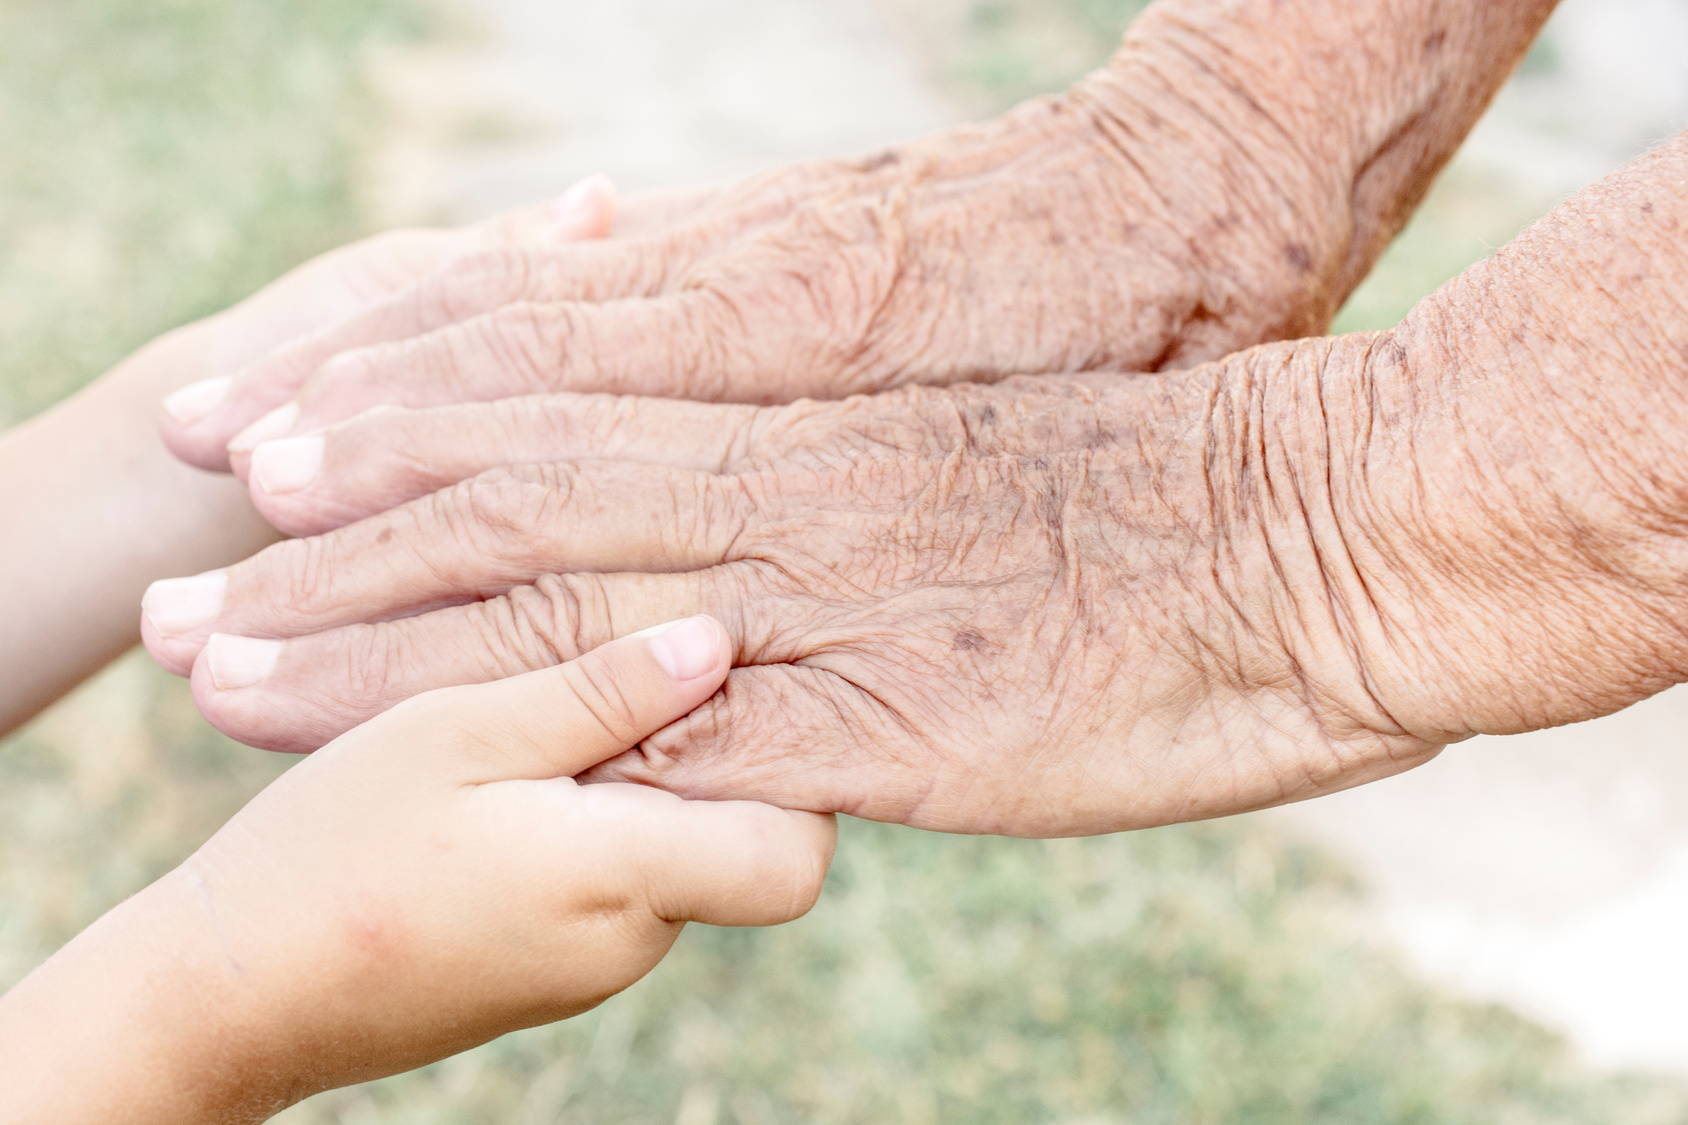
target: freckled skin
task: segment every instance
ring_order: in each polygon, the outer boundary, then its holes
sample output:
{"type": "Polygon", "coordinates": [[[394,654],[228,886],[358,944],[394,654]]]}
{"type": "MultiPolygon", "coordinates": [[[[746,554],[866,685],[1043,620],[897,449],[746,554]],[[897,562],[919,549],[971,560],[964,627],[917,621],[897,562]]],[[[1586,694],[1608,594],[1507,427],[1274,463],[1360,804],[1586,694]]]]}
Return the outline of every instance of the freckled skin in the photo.
{"type": "MultiPolygon", "coordinates": [[[[1060,96],[1030,103],[990,123],[957,128],[858,160],[806,162],[720,188],[630,204],[614,238],[585,248],[534,244],[461,257],[381,306],[253,364],[210,420],[166,435],[179,455],[204,468],[230,468],[226,444],[245,425],[296,396],[295,433],[307,432],[384,403],[415,407],[560,391],[597,391],[755,404],[844,396],[914,383],[986,382],[1021,373],[1158,370],[1188,367],[1264,341],[1319,334],[1392,238],[1553,9],[1553,0],[1379,0],[1359,6],[1344,0],[1162,0],[1135,22],[1113,62],[1060,96]]],[[[237,452],[231,466],[245,475],[248,455],[237,452]]]]}
{"type": "Polygon", "coordinates": [[[387,412],[329,433],[347,475],[295,500],[294,515],[348,509],[362,490],[401,495],[419,464],[446,457],[478,425],[538,463],[466,472],[463,483],[317,537],[279,545],[232,571],[221,619],[153,651],[186,672],[209,630],[291,638],[264,685],[218,693],[200,657],[194,687],[208,718],[239,739],[300,751],[420,690],[545,665],[656,622],[703,610],[728,623],[741,664],[714,701],[591,777],[640,781],[692,797],[746,797],[951,830],[1043,835],[1105,831],[1217,815],[1331,791],[1406,769],[1472,733],[1520,731],[1607,714],[1688,677],[1688,395],[1688,256],[1681,253],[1688,140],[1679,140],[1586,193],[1424,303],[1396,331],[1262,346],[1207,366],[1159,376],[1043,376],[767,408],[571,395],[435,413],[387,412]]]}

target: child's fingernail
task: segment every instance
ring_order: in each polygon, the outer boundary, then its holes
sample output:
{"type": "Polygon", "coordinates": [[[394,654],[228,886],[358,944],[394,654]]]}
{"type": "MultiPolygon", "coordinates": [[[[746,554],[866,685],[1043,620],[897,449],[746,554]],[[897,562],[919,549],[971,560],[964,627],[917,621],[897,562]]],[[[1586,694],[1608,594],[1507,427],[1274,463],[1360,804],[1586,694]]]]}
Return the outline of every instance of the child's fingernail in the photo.
{"type": "Polygon", "coordinates": [[[718,664],[723,653],[719,627],[708,617],[698,616],[652,630],[648,643],[653,657],[676,681],[685,682],[711,672],[718,664]]]}
{"type": "Polygon", "coordinates": [[[550,204],[549,209],[553,218],[562,221],[569,221],[590,213],[595,202],[594,197],[602,194],[609,185],[608,177],[598,173],[578,182],[550,204]]]}
{"type": "Polygon", "coordinates": [[[576,184],[548,206],[554,223],[554,232],[561,238],[581,230],[594,230],[601,224],[603,211],[613,205],[614,189],[609,177],[599,174],[587,178],[576,184]]]}
{"type": "Polygon", "coordinates": [[[319,435],[267,442],[254,448],[250,469],[252,480],[265,492],[271,494],[293,493],[306,488],[319,476],[323,463],[325,439],[319,435]]]}
{"type": "Polygon", "coordinates": [[[227,449],[233,453],[249,452],[263,443],[284,437],[294,429],[299,419],[300,411],[297,404],[290,403],[267,414],[236,435],[228,444],[227,449]]]}
{"type": "Polygon", "coordinates": [[[179,636],[214,620],[221,612],[227,588],[227,574],[222,570],[197,576],[159,581],[152,584],[143,596],[142,607],[144,615],[158,634],[163,637],[179,636]]]}
{"type": "Polygon", "coordinates": [[[227,400],[234,379],[230,376],[223,376],[194,383],[169,395],[163,402],[164,410],[178,423],[187,427],[203,421],[227,400]]]}
{"type": "Polygon", "coordinates": [[[282,641],[257,639],[221,634],[215,634],[208,640],[206,652],[208,669],[213,685],[220,690],[236,690],[253,686],[268,678],[276,664],[283,647],[282,641]]]}

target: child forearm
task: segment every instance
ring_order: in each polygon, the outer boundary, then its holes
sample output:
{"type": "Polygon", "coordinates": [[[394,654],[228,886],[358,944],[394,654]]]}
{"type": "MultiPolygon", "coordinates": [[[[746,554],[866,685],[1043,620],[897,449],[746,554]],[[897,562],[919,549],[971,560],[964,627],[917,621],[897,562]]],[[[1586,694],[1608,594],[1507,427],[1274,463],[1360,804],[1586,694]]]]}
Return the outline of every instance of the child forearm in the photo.
{"type": "Polygon", "coordinates": [[[0,583],[12,605],[0,637],[0,734],[15,728],[138,640],[139,600],[148,583],[156,578],[235,562],[279,537],[255,512],[236,481],[187,467],[170,456],[156,436],[156,405],[168,393],[209,373],[216,319],[169,334],[135,354],[95,384],[55,408],[0,437],[0,523],[7,549],[0,553],[0,583]]]}
{"type": "Polygon", "coordinates": [[[0,1120],[9,1125],[215,1125],[258,1121],[315,1092],[419,1067],[515,1030],[583,1013],[637,980],[660,960],[688,920],[728,926],[777,924],[803,914],[819,894],[834,842],[830,819],[760,805],[686,802],[636,786],[577,786],[572,776],[634,745],[711,697],[725,680],[732,653],[721,624],[696,618],[608,645],[561,669],[416,700],[353,733],[282,776],[181,867],[104,917],[0,1000],[0,1120]]]}

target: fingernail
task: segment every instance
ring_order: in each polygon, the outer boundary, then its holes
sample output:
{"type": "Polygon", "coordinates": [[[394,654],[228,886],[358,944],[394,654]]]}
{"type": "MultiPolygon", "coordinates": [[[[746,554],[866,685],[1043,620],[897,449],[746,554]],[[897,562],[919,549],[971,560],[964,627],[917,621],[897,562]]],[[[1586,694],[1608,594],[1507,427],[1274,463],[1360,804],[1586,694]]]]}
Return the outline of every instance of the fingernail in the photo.
{"type": "Polygon", "coordinates": [[[267,414],[236,435],[229,443],[227,447],[230,452],[248,452],[266,442],[284,437],[294,429],[298,421],[300,413],[298,404],[290,403],[267,414]]]}
{"type": "Polygon", "coordinates": [[[609,185],[608,177],[598,173],[577,183],[549,205],[551,216],[561,222],[576,219],[589,212],[594,195],[601,194],[609,185]]]}
{"type": "Polygon", "coordinates": [[[582,227],[595,227],[599,224],[601,208],[611,205],[614,195],[613,184],[606,175],[597,174],[579,182],[549,205],[549,211],[554,221],[554,233],[562,237],[582,227]]]}
{"type": "Polygon", "coordinates": [[[175,421],[184,426],[194,425],[202,421],[217,409],[227,399],[233,383],[232,376],[223,376],[194,383],[167,396],[163,402],[164,409],[175,421]]]}
{"type": "Polygon", "coordinates": [[[257,639],[216,633],[209,639],[206,650],[207,666],[213,685],[220,690],[236,690],[251,687],[267,679],[275,667],[283,646],[282,641],[257,639]]]}
{"type": "Polygon", "coordinates": [[[319,476],[324,458],[325,438],[320,435],[266,442],[253,451],[250,470],[251,476],[260,489],[269,494],[279,494],[297,492],[307,487],[319,476]]]}
{"type": "Polygon", "coordinates": [[[142,604],[143,612],[155,631],[162,637],[179,636],[211,622],[221,613],[227,587],[227,574],[222,570],[197,576],[159,581],[152,584],[144,594],[142,604]]]}
{"type": "Polygon", "coordinates": [[[698,616],[652,630],[648,643],[652,656],[677,681],[685,682],[710,672],[719,664],[722,649],[719,627],[707,617],[698,616]]]}

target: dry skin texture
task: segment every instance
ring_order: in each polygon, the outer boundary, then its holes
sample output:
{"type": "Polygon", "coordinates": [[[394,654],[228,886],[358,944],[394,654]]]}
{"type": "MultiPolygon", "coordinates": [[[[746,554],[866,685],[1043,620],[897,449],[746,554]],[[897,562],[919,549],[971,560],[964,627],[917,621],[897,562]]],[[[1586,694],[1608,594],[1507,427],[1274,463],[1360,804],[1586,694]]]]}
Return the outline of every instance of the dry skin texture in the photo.
{"type": "MultiPolygon", "coordinates": [[[[1443,1004],[1347,935],[1341,919],[1325,909],[1341,882],[1302,853],[1260,836],[1245,823],[1044,845],[914,835],[857,825],[841,873],[812,921],[770,935],[701,931],[648,983],[601,1014],[517,1037],[404,1079],[324,1098],[289,1114],[289,1121],[589,1118],[670,1121],[1021,1121],[1037,1118],[1135,1121],[1681,1121],[1682,1095],[1662,1081],[1621,1086],[1583,1081],[1543,1034],[1504,1014],[1443,1004]]],[[[764,477],[759,493],[779,507],[756,523],[762,553],[788,561],[790,574],[760,564],[740,566],[783,598],[819,599],[838,627],[806,638],[840,653],[816,678],[839,684],[838,670],[873,675],[883,700],[912,696],[910,662],[934,654],[967,691],[958,714],[970,738],[993,729],[993,694],[1050,681],[1049,666],[991,650],[985,625],[1002,645],[1017,643],[1031,623],[1052,630],[1081,590],[1090,621],[1098,604],[1130,603],[1157,577],[1171,587],[1190,583],[1165,612],[1144,601],[1112,633],[1079,633],[1086,679],[1123,661],[1098,645],[1182,613],[1158,650],[1164,678],[1200,669],[1221,672],[1239,721],[1258,730],[1268,707],[1301,704],[1292,721],[1325,723],[1336,747],[1392,769],[1400,752],[1369,755],[1389,739],[1351,729],[1386,712],[1425,738],[1468,729],[1509,729],[1528,713],[1540,716],[1533,690],[1571,700],[1587,714],[1624,700],[1601,685],[1614,660],[1639,666],[1631,683],[1668,679],[1679,664],[1667,615],[1646,644],[1586,612],[1606,601],[1589,571],[1635,575],[1674,540],[1648,529],[1669,525],[1654,473],[1603,465],[1614,495],[1644,516],[1629,538],[1604,535],[1619,523],[1595,512],[1571,535],[1543,514],[1568,492],[1531,492],[1551,458],[1528,456],[1539,435],[1520,440],[1512,412],[1554,411],[1578,417],[1577,386],[1601,387],[1581,356],[1555,363],[1525,342],[1527,375],[1484,419],[1459,417],[1441,400],[1447,385],[1427,377],[1410,382],[1417,426],[1391,429],[1396,441],[1424,441],[1423,469],[1400,474],[1384,456],[1347,493],[1349,528],[1380,522],[1373,508],[1414,520],[1407,545],[1386,540],[1387,554],[1439,595],[1436,626],[1467,631],[1423,651],[1384,629],[1365,662],[1383,669],[1492,665],[1493,649],[1468,644],[1479,623],[1492,625],[1510,661],[1521,600],[1529,622],[1561,624],[1523,638],[1534,665],[1454,698],[1424,701],[1355,674],[1350,632],[1300,638],[1307,651],[1335,661],[1310,675],[1280,652],[1252,665],[1238,658],[1273,639],[1301,633],[1271,619],[1270,609],[1293,600],[1278,577],[1253,588],[1265,546],[1253,540],[1256,557],[1204,574],[1223,516],[1242,526],[1276,527],[1308,557],[1305,521],[1263,519],[1261,499],[1318,496],[1316,474],[1264,492],[1249,449],[1266,431],[1248,424],[1260,389],[1366,386],[1356,368],[1318,378],[1318,364],[1272,352],[1153,391],[1128,387],[1129,380],[1016,384],[995,391],[914,391],[869,408],[859,403],[706,419],[709,438],[740,437],[726,450],[711,450],[708,461],[682,470],[694,485],[700,472],[764,477]],[[1093,441],[1129,405],[1134,415],[1115,433],[1156,451],[1156,472],[1178,486],[1163,497],[1143,464],[1125,471],[1121,446],[1025,456],[979,453],[1010,429],[1008,441],[1050,441],[1052,432],[1093,441]],[[1062,569],[1057,548],[1084,535],[1086,544],[1110,544],[1135,569],[1108,584],[1062,569]],[[1243,620],[1262,622],[1259,636],[1213,629],[1210,615],[1238,593],[1258,609],[1243,620]],[[1510,585],[1528,564],[1557,582],[1553,615],[1510,585]],[[1461,552],[1492,546],[1498,520],[1518,555],[1473,574],[1461,552]],[[905,600],[922,626],[915,646],[884,634],[905,600]],[[1033,544],[1035,566],[994,570],[1001,542],[1033,544]],[[984,407],[1021,399],[1040,408],[1024,419],[987,423],[984,407]],[[958,523],[951,501],[967,494],[982,501],[979,533],[958,523]],[[1162,409],[1171,401],[1226,409],[1183,419],[1179,431],[1162,409]],[[974,595],[963,615],[950,611],[960,593],[941,588],[949,575],[965,575],[974,595]],[[907,506],[923,534],[946,530],[943,543],[886,527],[907,506]],[[872,457],[880,467],[852,476],[828,450],[872,457]],[[1448,452],[1470,437],[1486,452],[1479,468],[1448,452]],[[1085,499],[1128,497],[1123,514],[1080,508],[1085,499]],[[777,524],[807,537],[803,551],[776,538],[777,524]],[[1479,714],[1470,699],[1501,699],[1503,714],[1479,714]],[[939,582],[873,560],[928,566],[939,582]],[[798,456],[788,435],[808,434],[818,449],[798,456]],[[1608,654],[1591,669],[1565,654],[1608,654]],[[1533,556],[1543,522],[1558,529],[1533,556]],[[1200,438],[1212,424],[1214,467],[1200,438]],[[1326,699],[1303,685],[1337,685],[1326,699]],[[1539,372],[1555,394],[1541,401],[1539,372]]],[[[270,766],[213,743],[188,724],[185,699],[164,692],[167,704],[146,733],[128,716],[154,710],[159,688],[129,665],[5,748],[7,977],[200,842],[214,820],[267,780],[270,766]],[[63,871],[34,856],[62,856],[63,871]]],[[[490,428],[465,427],[460,416],[422,412],[348,425],[343,434],[367,445],[368,459],[341,458],[330,444],[326,490],[275,512],[305,528],[323,529],[485,469],[485,451],[511,439],[535,454],[522,460],[573,459],[585,447],[634,462],[653,459],[641,431],[663,434],[662,458],[675,446],[672,413],[688,408],[650,401],[612,404],[567,399],[484,408],[490,428]],[[394,443],[452,434],[462,465],[387,457],[394,443]]],[[[1246,280],[1302,277],[1288,268],[1281,237],[1257,245],[1204,244],[1220,276],[1204,280],[1175,279],[1170,295],[1153,291],[1153,276],[1126,297],[1130,309],[1163,310],[1142,315],[1156,337],[1120,347],[1137,355],[1199,356],[1290,322],[1317,326],[1405,212],[1404,205],[1378,206],[1364,236],[1308,233],[1309,259],[1317,259],[1294,310],[1269,296],[1250,308],[1246,280]],[[1211,321],[1179,319],[1202,305],[1226,314],[1211,321]]],[[[882,262],[884,249],[844,255],[820,203],[788,216],[781,194],[846,190],[841,214],[873,216],[853,195],[856,184],[908,181],[909,162],[872,172],[804,169],[711,204],[705,215],[730,220],[734,208],[759,201],[769,222],[721,223],[718,258],[730,249],[752,265],[783,231],[809,238],[814,261],[882,262]]],[[[567,654],[589,633],[592,597],[557,598],[522,592],[531,613],[494,601],[483,612],[530,630],[507,637],[489,630],[452,646],[434,637],[389,655],[413,662],[424,653],[514,668],[567,654]]],[[[994,267],[1010,271],[1016,292],[985,305],[994,317],[1021,316],[1045,266],[1034,253],[1053,232],[1100,244],[1084,226],[1038,222],[1025,233],[944,220],[930,229],[976,231],[1005,244],[994,267]]],[[[358,708],[380,705],[379,688],[405,684],[378,658],[392,630],[360,630],[323,668],[372,692],[325,723],[342,722],[358,708]]],[[[466,543],[507,543],[532,528],[507,526],[533,475],[508,474],[452,495],[481,497],[482,527],[460,518],[456,530],[466,543]]],[[[904,752],[875,766],[899,807],[921,807],[928,764],[952,765],[960,758],[901,743],[904,752]]],[[[1480,359],[1468,323],[1421,318],[1408,355],[1442,352],[1480,359]]],[[[991,785],[1028,826],[1042,811],[1016,788],[1013,771],[1041,765],[1022,731],[1011,730],[1020,756],[991,785]]],[[[1597,411],[1585,424],[1651,443],[1664,425],[1655,402],[1638,400],[1622,425],[1597,411]]],[[[1419,169],[1375,179],[1409,203],[1429,178],[1440,142],[1418,141],[1419,169]]],[[[1291,792],[1337,761],[1325,754],[1311,764],[1268,761],[1266,794],[1274,783],[1291,792]]],[[[343,236],[347,204],[328,189],[311,241],[343,236]]],[[[178,243],[149,241],[158,224],[136,221],[125,235],[149,251],[148,261],[180,262],[178,243]]],[[[1075,679],[1062,694],[1074,715],[1120,722],[1075,679]]],[[[814,304],[817,325],[854,305],[854,274],[814,304]]],[[[208,299],[199,288],[203,270],[182,284],[181,311],[238,296],[239,280],[208,299]]],[[[1249,157],[1243,171],[1295,181],[1298,162],[1249,157]]],[[[245,66],[233,87],[257,97],[281,81],[264,70],[245,66]]],[[[702,288],[726,287],[742,259],[697,267],[702,288]]],[[[281,35],[266,39],[264,58],[321,58],[281,35]]],[[[548,580],[550,591],[592,593],[600,580],[590,575],[548,580]]],[[[491,593],[525,578],[464,574],[463,585],[491,593]]],[[[993,322],[955,330],[998,349],[1002,336],[993,322]]],[[[924,338],[907,324],[888,323],[884,338],[899,347],[924,338]]],[[[684,755],[651,754],[678,783],[687,776],[684,755]]],[[[1463,6],[1445,21],[1487,18],[1505,5],[1463,6]]],[[[1198,700],[1167,699],[1204,720],[1227,718],[1198,700]]],[[[1062,168],[1055,133],[1027,148],[1062,168]]],[[[963,788],[941,814],[986,807],[963,788]]],[[[660,512],[699,512],[686,506],[700,491],[675,493],[660,512]]],[[[277,264],[260,255],[238,278],[268,276],[277,264]]],[[[127,179],[100,173],[88,184],[139,181],[157,170],[142,167],[127,179]]],[[[660,274],[671,289],[702,253],[660,274]]],[[[938,731],[918,707],[902,730],[938,731]]],[[[1106,780],[1126,780],[1116,756],[1096,770],[1106,780]]],[[[795,643],[767,627],[745,643],[795,643]]],[[[129,35],[111,33],[112,50],[134,56],[129,35]]],[[[1199,247],[1172,246],[1167,261],[1189,261],[1199,247]]],[[[748,357],[785,378],[778,355],[748,357]]],[[[1667,581],[1647,596],[1658,607],[1675,593],[1667,581]]],[[[643,487],[665,487],[623,467],[619,476],[643,487]]],[[[1084,310],[1091,328],[1122,308],[1084,310]]],[[[1032,111],[1021,124],[1041,129],[1055,116],[1032,111]]],[[[1415,105],[1461,103],[1420,91],[1415,105]]],[[[1388,597],[1354,599],[1360,609],[1391,605],[1388,597]]],[[[1343,438],[1363,443],[1372,415],[1343,438]]],[[[1143,232],[1142,248],[1180,241],[1143,232]]],[[[580,489],[583,471],[550,470],[580,489]]],[[[1169,207],[1188,204],[1183,190],[1164,191],[1169,207]]],[[[904,200],[940,198],[917,183],[904,200]]],[[[666,212],[646,212],[646,232],[656,231],[666,212]]],[[[978,350],[986,359],[1043,352],[978,350]]],[[[172,84],[204,66],[171,67],[172,84]]],[[[661,356],[639,378],[664,378],[661,356]]],[[[204,61],[242,56],[206,47],[204,61]]],[[[251,138],[275,136],[269,127],[236,131],[251,138]]],[[[229,90],[200,104],[230,107],[229,90]]],[[[183,131],[214,138],[196,118],[183,131]]],[[[17,401],[37,404],[46,397],[37,387],[17,401]]],[[[161,97],[158,90],[123,91],[127,98],[161,97]]],[[[160,31],[173,42],[197,42],[177,30],[160,31]]],[[[844,696],[852,705],[879,706],[862,694],[844,696]]],[[[1327,105],[1345,109],[1360,99],[1338,96],[1327,105]]],[[[1370,50],[1397,40],[1370,33],[1370,50]]],[[[192,5],[169,7],[167,16],[192,15],[192,5]]],[[[837,227],[877,235],[880,225],[837,227]]],[[[237,204],[249,198],[237,189],[222,192],[237,204]]],[[[1303,468],[1325,462],[1303,450],[1303,468]]],[[[112,354],[84,365],[91,376],[112,354]]]]}

